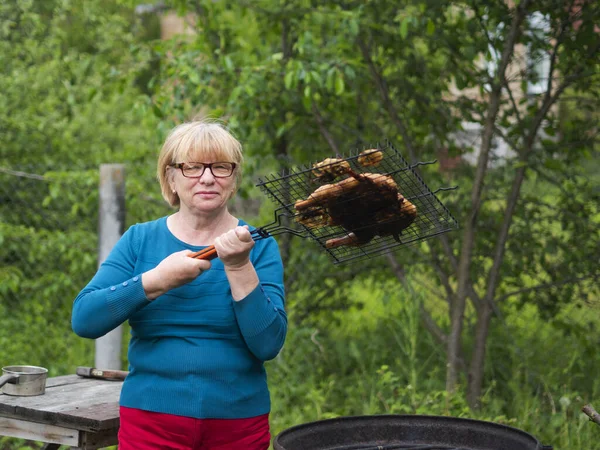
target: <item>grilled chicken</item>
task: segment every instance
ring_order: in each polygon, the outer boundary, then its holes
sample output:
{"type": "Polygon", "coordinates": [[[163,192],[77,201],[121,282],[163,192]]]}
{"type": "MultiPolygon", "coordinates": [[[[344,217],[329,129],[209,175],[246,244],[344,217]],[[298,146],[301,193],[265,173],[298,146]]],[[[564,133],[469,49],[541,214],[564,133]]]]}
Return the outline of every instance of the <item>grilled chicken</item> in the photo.
{"type": "Polygon", "coordinates": [[[327,248],[333,248],[344,245],[355,246],[366,244],[376,236],[393,236],[395,240],[399,241],[399,237],[402,231],[408,227],[415,219],[417,215],[417,209],[415,205],[398,193],[397,201],[395,205],[375,211],[368,224],[364,222],[360,225],[356,224],[342,224],[347,230],[349,225],[352,231],[348,235],[327,240],[326,245],[327,248]]]}
{"type": "Polygon", "coordinates": [[[386,175],[373,173],[363,173],[354,175],[337,183],[324,185],[315,190],[306,200],[300,200],[295,203],[295,207],[301,217],[305,216],[315,209],[325,209],[328,216],[328,224],[340,226],[350,232],[347,236],[331,239],[326,242],[327,248],[332,248],[342,245],[361,245],[367,243],[376,236],[393,236],[398,240],[401,232],[413,222],[417,214],[416,207],[399,193],[395,182],[392,177],[386,175]]]}
{"type": "Polygon", "coordinates": [[[317,189],[305,200],[300,200],[295,203],[295,209],[302,210],[314,206],[323,206],[328,204],[330,200],[335,199],[344,194],[356,192],[360,196],[361,191],[370,190],[378,191],[382,190],[395,193],[397,192],[397,186],[392,177],[386,175],[373,173],[363,173],[345,179],[334,184],[327,184],[322,186],[317,189]]]}
{"type": "Polygon", "coordinates": [[[313,165],[313,173],[315,177],[322,181],[329,182],[342,175],[349,173],[351,170],[350,166],[348,162],[344,160],[331,158],[327,158],[321,162],[313,165]]]}
{"type": "Polygon", "coordinates": [[[345,236],[337,238],[333,238],[326,241],[326,248],[330,249],[331,248],[335,248],[341,246],[357,246],[361,244],[357,236],[352,232],[350,232],[345,236]]]}
{"type": "Polygon", "coordinates": [[[295,221],[310,228],[317,228],[325,226],[329,224],[331,219],[327,212],[325,208],[317,207],[309,207],[295,216],[295,221]]]}
{"type": "Polygon", "coordinates": [[[362,167],[374,166],[378,165],[383,159],[383,154],[380,150],[376,149],[365,150],[360,153],[357,160],[359,165],[364,166],[362,167]]]}

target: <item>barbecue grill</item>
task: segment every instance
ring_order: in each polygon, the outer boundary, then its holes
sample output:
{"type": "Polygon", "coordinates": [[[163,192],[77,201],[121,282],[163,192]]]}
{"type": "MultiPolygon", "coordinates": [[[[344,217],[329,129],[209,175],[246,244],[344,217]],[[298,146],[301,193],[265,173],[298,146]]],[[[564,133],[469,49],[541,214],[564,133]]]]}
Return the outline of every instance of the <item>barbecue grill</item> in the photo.
{"type": "MultiPolygon", "coordinates": [[[[312,165],[293,168],[280,175],[270,175],[260,179],[257,185],[276,205],[273,222],[256,229],[251,233],[255,241],[283,233],[314,240],[327,252],[335,264],[361,259],[395,250],[403,246],[413,245],[427,239],[458,228],[457,222],[448,210],[436,196],[439,191],[450,190],[457,187],[443,187],[433,191],[429,188],[418,173],[417,167],[437,162],[433,161],[410,164],[389,141],[344,157],[330,158],[312,165]],[[338,243],[353,237],[357,239],[353,244],[343,245],[338,243]],[[319,200],[328,188],[331,194],[326,202],[319,200]]],[[[202,259],[211,259],[217,256],[213,245],[189,256],[202,259]]]]}
{"type": "Polygon", "coordinates": [[[530,434],[515,428],[484,421],[438,416],[406,415],[381,415],[379,416],[362,416],[339,418],[313,422],[293,427],[283,431],[273,441],[274,450],[436,450],[552,450],[552,446],[544,446],[530,434]]]}

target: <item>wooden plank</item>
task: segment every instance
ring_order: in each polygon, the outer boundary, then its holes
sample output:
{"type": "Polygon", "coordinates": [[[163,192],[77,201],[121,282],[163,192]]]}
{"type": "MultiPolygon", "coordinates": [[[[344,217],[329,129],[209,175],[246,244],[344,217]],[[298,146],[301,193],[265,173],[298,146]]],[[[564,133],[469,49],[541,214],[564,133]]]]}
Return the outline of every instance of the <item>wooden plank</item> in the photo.
{"type": "Polygon", "coordinates": [[[28,421],[15,419],[5,418],[0,417],[0,435],[31,440],[70,446],[80,446],[79,432],[76,430],[44,424],[33,423],[28,421]]]}
{"type": "Polygon", "coordinates": [[[78,384],[48,389],[44,395],[26,397],[4,395],[0,397],[0,405],[4,405],[8,408],[15,407],[21,407],[51,411],[72,410],[80,406],[86,406],[113,401],[118,401],[121,389],[122,383],[105,381],[105,382],[90,384],[78,384]]]}
{"type": "Polygon", "coordinates": [[[89,378],[85,378],[77,375],[65,375],[61,376],[53,377],[47,379],[46,386],[47,389],[65,385],[70,385],[93,382],[94,380],[89,378]]]}
{"type": "Polygon", "coordinates": [[[62,412],[60,411],[48,411],[17,407],[13,412],[2,412],[2,416],[20,419],[25,419],[29,421],[60,426],[69,427],[84,431],[99,431],[112,428],[119,424],[118,410],[119,412],[118,403],[112,404],[101,404],[91,407],[62,412]],[[104,415],[101,419],[95,416],[95,410],[104,415]],[[106,417],[110,412],[110,417],[106,417]],[[82,411],[83,415],[79,413],[82,411]]]}
{"type": "Polygon", "coordinates": [[[74,376],[58,377],[48,380],[46,391],[44,395],[29,397],[24,397],[0,395],[0,416],[8,417],[89,431],[98,431],[113,428],[118,425],[118,404],[122,382],[90,379],[74,376]]]}
{"type": "Polygon", "coordinates": [[[98,427],[95,426],[88,431],[100,431],[109,429],[118,428],[120,423],[119,414],[119,406],[118,402],[98,404],[89,407],[79,408],[73,411],[63,411],[61,414],[65,416],[71,416],[77,418],[78,429],[87,430],[88,428],[83,426],[84,421],[89,421],[89,423],[94,423],[98,422],[98,427]]]}
{"type": "MultiPolygon", "coordinates": [[[[27,397],[11,396],[4,395],[0,396],[0,405],[16,405],[47,410],[51,408],[61,408],[71,400],[93,402],[95,398],[82,398],[82,395],[88,392],[93,393],[94,390],[100,390],[102,394],[109,395],[113,392],[118,395],[122,386],[122,382],[117,382],[77,377],[78,376],[69,376],[65,377],[60,377],[48,379],[45,395],[27,397]],[[56,402],[57,397],[61,398],[61,402],[56,402]]],[[[107,402],[105,398],[98,402],[107,402]]],[[[64,409],[74,409],[67,406],[64,409]]]]}

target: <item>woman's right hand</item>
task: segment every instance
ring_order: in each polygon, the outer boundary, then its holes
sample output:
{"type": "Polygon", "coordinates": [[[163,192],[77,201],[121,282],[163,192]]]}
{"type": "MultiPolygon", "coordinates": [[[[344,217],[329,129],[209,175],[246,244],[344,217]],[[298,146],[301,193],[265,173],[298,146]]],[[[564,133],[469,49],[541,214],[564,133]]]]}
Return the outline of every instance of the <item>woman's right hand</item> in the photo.
{"type": "Polygon", "coordinates": [[[192,252],[189,250],[185,250],[171,254],[163,259],[156,267],[142,274],[142,283],[148,300],[152,300],[172,289],[183,285],[197,278],[203,271],[208,270],[211,266],[210,261],[192,258],[188,256],[192,252]]]}

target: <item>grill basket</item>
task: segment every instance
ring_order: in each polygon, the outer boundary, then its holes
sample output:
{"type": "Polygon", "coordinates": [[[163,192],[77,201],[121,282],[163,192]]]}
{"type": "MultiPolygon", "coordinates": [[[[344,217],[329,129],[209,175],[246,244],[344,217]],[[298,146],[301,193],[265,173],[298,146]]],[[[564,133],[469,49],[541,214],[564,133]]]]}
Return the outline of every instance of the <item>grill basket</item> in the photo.
{"type": "MultiPolygon", "coordinates": [[[[297,201],[307,199],[320,187],[350,177],[347,174],[333,180],[317,176],[314,166],[294,168],[281,175],[270,175],[260,179],[257,185],[277,206],[274,222],[257,230],[258,238],[284,233],[291,233],[300,237],[313,239],[328,253],[335,264],[353,260],[360,260],[371,256],[396,250],[402,246],[413,245],[427,239],[458,228],[457,222],[448,210],[436,196],[437,192],[456,188],[442,188],[432,191],[417,172],[416,167],[436,162],[420,162],[410,165],[390,142],[370,148],[377,149],[382,157],[378,164],[365,166],[358,150],[353,155],[336,158],[337,164],[343,160],[353,174],[378,174],[392,177],[396,184],[399,192],[416,207],[417,213],[416,219],[398,235],[378,235],[364,244],[352,246],[344,245],[333,248],[327,245],[328,241],[348,237],[349,230],[337,224],[314,225],[298,222],[301,215],[295,206],[297,201]]],[[[361,211],[356,209],[355,197],[347,206],[356,210],[351,213],[360,215],[361,211]]],[[[371,226],[362,224],[364,229],[371,226]]],[[[364,199],[369,202],[376,199],[364,199]]]]}

